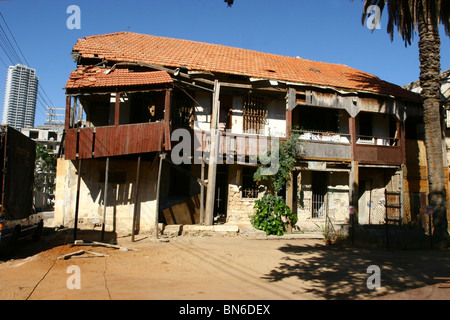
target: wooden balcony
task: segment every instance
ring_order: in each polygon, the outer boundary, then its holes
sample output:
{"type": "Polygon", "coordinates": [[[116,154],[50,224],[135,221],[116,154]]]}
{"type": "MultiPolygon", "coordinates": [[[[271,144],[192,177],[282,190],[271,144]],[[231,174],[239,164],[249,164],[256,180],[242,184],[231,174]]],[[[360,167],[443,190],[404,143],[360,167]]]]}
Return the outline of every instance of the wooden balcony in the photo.
{"type": "Polygon", "coordinates": [[[351,149],[351,135],[344,133],[316,132],[310,131],[292,130],[292,135],[299,138],[298,139],[303,150],[302,158],[309,160],[334,161],[351,161],[352,156],[351,149]]]}
{"type": "MultiPolygon", "coordinates": [[[[242,134],[220,131],[219,154],[225,157],[241,157],[256,156],[264,154],[271,150],[272,138],[267,136],[252,134],[242,134]]],[[[192,147],[195,152],[209,153],[211,146],[211,132],[200,130],[193,130],[189,129],[193,137],[192,147]]],[[[286,138],[279,138],[280,142],[286,138]]],[[[171,143],[175,146],[174,142],[171,143]]]]}
{"type": "Polygon", "coordinates": [[[133,124],[115,126],[93,127],[68,129],[66,132],[65,143],[65,158],[69,160],[97,158],[135,154],[154,152],[170,149],[170,135],[169,126],[165,121],[160,122],[133,124]]]}
{"type": "Polygon", "coordinates": [[[354,160],[362,164],[391,165],[401,165],[404,161],[404,152],[401,143],[402,139],[382,137],[369,137],[356,135],[356,139],[354,160]]]}

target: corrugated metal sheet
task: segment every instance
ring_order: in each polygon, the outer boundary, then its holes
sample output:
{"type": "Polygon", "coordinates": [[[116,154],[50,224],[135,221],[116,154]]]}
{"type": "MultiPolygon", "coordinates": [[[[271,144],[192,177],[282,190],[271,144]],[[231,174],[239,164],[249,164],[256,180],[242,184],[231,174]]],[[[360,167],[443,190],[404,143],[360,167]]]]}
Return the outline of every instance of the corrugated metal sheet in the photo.
{"type": "Polygon", "coordinates": [[[162,150],[165,136],[167,136],[168,126],[165,122],[159,122],[155,123],[131,124],[129,125],[111,126],[92,128],[68,129],[66,136],[65,158],[69,160],[75,160],[78,154],[79,159],[99,158],[104,157],[153,152],[162,150]]]}

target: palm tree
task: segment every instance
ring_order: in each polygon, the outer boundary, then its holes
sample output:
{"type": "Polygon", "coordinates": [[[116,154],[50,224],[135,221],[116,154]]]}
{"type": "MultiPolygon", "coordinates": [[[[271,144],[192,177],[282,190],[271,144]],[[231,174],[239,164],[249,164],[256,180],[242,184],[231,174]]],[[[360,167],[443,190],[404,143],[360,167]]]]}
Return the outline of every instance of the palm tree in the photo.
{"type": "Polygon", "coordinates": [[[445,243],[449,241],[446,200],[445,177],[443,165],[443,158],[440,104],[440,88],[441,84],[440,73],[440,44],[439,26],[441,22],[444,27],[446,35],[450,37],[450,0],[365,0],[362,17],[362,24],[366,23],[370,6],[378,6],[381,13],[387,6],[388,18],[387,31],[393,41],[395,25],[406,46],[410,45],[416,32],[419,36],[420,84],[422,89],[421,94],[423,101],[423,106],[425,129],[425,142],[427,157],[430,206],[434,207],[433,221],[434,227],[433,237],[440,243],[445,243]]]}

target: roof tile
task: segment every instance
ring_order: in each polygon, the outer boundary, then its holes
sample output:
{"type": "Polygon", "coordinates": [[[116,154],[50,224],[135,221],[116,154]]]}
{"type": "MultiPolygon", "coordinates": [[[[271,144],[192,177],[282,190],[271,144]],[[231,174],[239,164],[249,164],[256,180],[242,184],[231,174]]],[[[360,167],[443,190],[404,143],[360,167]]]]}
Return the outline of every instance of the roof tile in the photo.
{"type": "Polygon", "coordinates": [[[100,58],[113,61],[142,62],[169,67],[185,67],[191,70],[199,70],[292,82],[310,85],[326,86],[350,90],[366,91],[391,95],[417,100],[418,96],[396,85],[382,80],[375,76],[344,65],[327,63],[254,51],[250,50],[214,44],[127,32],[120,32],[110,34],[91,36],[78,40],[73,49],[74,52],[78,52],[84,57],[92,57],[96,55],[100,58]]]}
{"type": "Polygon", "coordinates": [[[66,85],[66,89],[84,88],[88,87],[92,88],[107,87],[139,86],[140,85],[152,85],[172,83],[174,81],[167,72],[162,71],[140,72],[131,72],[127,69],[117,69],[113,70],[108,73],[104,73],[109,69],[95,67],[91,68],[80,68],[76,71],[72,71],[69,79],[66,85]]]}

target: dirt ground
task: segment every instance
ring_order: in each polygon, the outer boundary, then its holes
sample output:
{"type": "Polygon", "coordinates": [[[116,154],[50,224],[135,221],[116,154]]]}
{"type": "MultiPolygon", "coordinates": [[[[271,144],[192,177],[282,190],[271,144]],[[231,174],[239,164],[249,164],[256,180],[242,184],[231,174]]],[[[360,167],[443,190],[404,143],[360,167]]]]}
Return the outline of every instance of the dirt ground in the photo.
{"type": "MultiPolygon", "coordinates": [[[[200,237],[184,236],[169,238],[167,242],[155,241],[149,236],[139,235],[133,244],[129,236],[116,237],[116,244],[139,251],[127,251],[103,247],[84,247],[70,245],[72,235],[66,232],[52,233],[47,232],[38,244],[27,241],[21,243],[15,257],[4,258],[0,264],[0,299],[5,300],[132,300],[252,300],[385,299],[450,299],[450,289],[438,288],[439,281],[434,277],[450,277],[450,249],[395,251],[355,248],[347,244],[335,244],[326,247],[321,240],[252,240],[239,236],[216,236],[200,237]],[[79,250],[88,250],[109,255],[104,257],[61,259],[57,257],[79,250]],[[372,274],[367,272],[368,267],[374,265],[380,268],[380,289],[369,290],[367,280],[372,274]],[[71,266],[78,266],[81,289],[68,289],[68,280],[76,274],[69,272],[71,266]]],[[[99,241],[99,234],[92,240],[90,235],[80,232],[77,238],[99,241]]]]}

